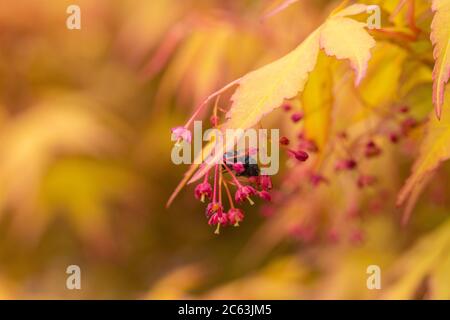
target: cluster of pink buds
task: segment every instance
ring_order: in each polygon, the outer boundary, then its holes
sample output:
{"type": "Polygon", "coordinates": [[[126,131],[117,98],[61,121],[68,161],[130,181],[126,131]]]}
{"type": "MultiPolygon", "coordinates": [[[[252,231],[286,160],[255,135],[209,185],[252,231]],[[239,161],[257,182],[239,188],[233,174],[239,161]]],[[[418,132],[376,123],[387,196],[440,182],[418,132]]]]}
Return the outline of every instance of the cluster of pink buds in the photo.
{"type": "Polygon", "coordinates": [[[252,206],[254,203],[253,198],[258,197],[266,201],[271,201],[271,196],[269,192],[272,187],[272,182],[269,176],[262,175],[247,177],[242,175],[246,169],[247,164],[238,162],[231,164],[216,164],[213,170],[214,174],[212,176],[212,186],[209,181],[211,177],[210,172],[205,175],[202,182],[196,186],[194,194],[197,199],[203,202],[207,199],[210,201],[206,208],[206,215],[209,225],[216,226],[215,233],[219,234],[221,227],[232,226],[237,227],[244,219],[244,211],[236,206],[248,201],[252,206]],[[224,208],[224,203],[222,195],[224,189],[229,207],[228,212],[224,208]],[[231,195],[234,188],[234,197],[231,195]]]}
{"type": "Polygon", "coordinates": [[[336,163],[335,168],[336,171],[347,170],[352,170],[356,168],[357,167],[357,163],[354,159],[350,158],[346,159],[344,159],[340,160],[336,163]]]}
{"type": "Polygon", "coordinates": [[[298,112],[291,114],[291,120],[295,123],[296,123],[303,119],[303,113],[299,112],[298,112]]]}
{"type": "Polygon", "coordinates": [[[417,127],[420,123],[415,118],[410,115],[410,108],[407,106],[400,106],[397,111],[397,112],[392,114],[393,118],[392,120],[398,128],[397,130],[389,132],[388,135],[389,140],[393,143],[397,143],[401,138],[409,135],[410,131],[417,127]]]}
{"type": "MultiPolygon", "coordinates": [[[[208,202],[205,213],[208,220],[209,225],[216,226],[215,233],[218,234],[221,227],[230,226],[238,226],[244,219],[244,211],[236,206],[248,202],[253,206],[255,197],[258,197],[266,201],[271,201],[271,195],[269,192],[272,188],[272,182],[270,176],[260,175],[260,170],[257,164],[250,163],[250,158],[254,150],[249,150],[243,155],[239,155],[235,154],[233,162],[228,160],[225,153],[223,160],[211,168],[203,177],[203,181],[196,186],[194,192],[194,197],[202,202],[208,202]],[[227,200],[223,201],[223,190],[225,190],[227,200]],[[228,211],[223,207],[226,202],[229,207],[228,211]]],[[[190,143],[192,139],[189,127],[199,115],[201,111],[213,97],[217,97],[213,112],[209,119],[210,123],[214,128],[218,128],[221,117],[220,112],[224,113],[228,111],[220,108],[218,104],[220,94],[237,82],[233,82],[208,97],[197,109],[184,126],[179,126],[172,129],[172,135],[179,145],[183,141],[190,143]]],[[[297,157],[306,160],[307,155],[299,153],[297,157]]],[[[294,117],[300,122],[301,116],[298,115],[294,117]]]]}
{"type": "MultiPolygon", "coordinates": [[[[204,175],[203,181],[196,186],[194,193],[195,198],[203,202],[209,201],[206,208],[206,215],[209,225],[216,226],[215,234],[219,234],[221,227],[230,226],[238,226],[244,219],[244,213],[242,209],[235,207],[247,202],[253,205],[255,197],[258,197],[265,201],[271,202],[272,197],[269,191],[272,189],[272,182],[269,176],[260,175],[259,169],[258,165],[247,162],[249,158],[250,154],[237,157],[239,161],[235,161],[231,164],[225,158],[225,154],[222,162],[215,165],[204,175]],[[222,194],[224,189],[229,207],[228,211],[224,207],[224,203],[222,194]]],[[[184,126],[179,126],[172,129],[172,134],[178,144],[184,141],[190,143],[192,139],[189,128],[195,119],[212,98],[217,97],[213,112],[209,119],[212,127],[218,128],[221,117],[220,113],[225,113],[228,111],[219,107],[219,98],[221,93],[237,83],[236,81],[229,84],[208,97],[197,109],[184,126]]],[[[311,141],[299,136],[299,144],[295,147],[289,147],[290,143],[289,139],[285,137],[280,138],[280,143],[286,150],[287,154],[300,162],[306,161],[309,157],[307,151],[316,152],[318,147],[311,141]]],[[[287,112],[293,111],[290,118],[294,123],[298,123],[304,118],[304,114],[298,111],[294,111],[290,104],[284,104],[283,109],[287,112]]],[[[320,183],[319,178],[316,183],[320,183]]]]}
{"type": "MultiPolygon", "coordinates": [[[[297,111],[295,112],[293,112],[290,117],[292,121],[292,122],[296,123],[301,121],[302,120],[304,116],[303,112],[297,111]]],[[[287,112],[291,112],[293,109],[292,105],[289,103],[284,103],[286,104],[282,105],[283,110],[287,112]]]]}
{"type": "Polygon", "coordinates": [[[367,158],[375,157],[381,154],[381,149],[375,142],[371,140],[371,141],[368,142],[365,147],[364,153],[367,158]]]}
{"type": "MultiPolygon", "coordinates": [[[[386,135],[388,139],[391,143],[398,143],[400,139],[405,137],[415,128],[420,124],[417,120],[410,115],[410,110],[408,106],[401,106],[393,109],[394,110],[386,120],[384,124],[389,123],[389,128],[387,132],[385,127],[381,127],[377,129],[379,131],[372,132],[370,137],[360,149],[357,143],[352,150],[345,148],[350,157],[338,160],[335,166],[336,171],[354,170],[358,171],[358,163],[366,158],[366,159],[375,158],[382,154],[382,148],[372,139],[372,135],[386,135]],[[398,127],[393,132],[392,127],[398,127]],[[359,158],[357,155],[358,153],[362,155],[359,158]]],[[[374,176],[358,172],[358,177],[356,182],[357,186],[361,189],[375,185],[378,179],[374,176]]],[[[344,144],[349,138],[346,133],[342,132],[338,136],[344,144]]]]}
{"type": "MultiPolygon", "coordinates": [[[[410,110],[408,106],[401,106],[393,109],[395,110],[385,122],[384,125],[389,122],[389,131],[386,132],[386,127],[381,126],[377,131],[372,132],[368,140],[362,136],[358,137],[353,141],[363,140],[367,141],[363,145],[356,143],[348,143],[349,136],[344,132],[339,133],[337,136],[348,156],[348,157],[340,159],[335,163],[335,171],[357,171],[358,175],[356,185],[361,189],[371,186],[377,183],[377,178],[371,175],[363,174],[358,169],[360,163],[366,158],[366,160],[380,156],[382,153],[382,148],[373,139],[374,134],[380,136],[387,133],[387,138],[393,143],[398,143],[401,138],[407,136],[411,130],[417,127],[420,123],[414,118],[409,115],[410,110]],[[398,128],[394,131],[392,131],[393,123],[398,128]]],[[[313,182],[317,182],[316,178],[313,182]]]]}
{"type": "Polygon", "coordinates": [[[301,162],[302,162],[306,161],[309,157],[309,155],[306,151],[302,150],[300,146],[298,146],[300,147],[296,150],[289,148],[288,147],[290,143],[290,141],[287,137],[283,136],[279,139],[279,143],[282,147],[286,147],[286,150],[287,154],[291,156],[301,162]]]}

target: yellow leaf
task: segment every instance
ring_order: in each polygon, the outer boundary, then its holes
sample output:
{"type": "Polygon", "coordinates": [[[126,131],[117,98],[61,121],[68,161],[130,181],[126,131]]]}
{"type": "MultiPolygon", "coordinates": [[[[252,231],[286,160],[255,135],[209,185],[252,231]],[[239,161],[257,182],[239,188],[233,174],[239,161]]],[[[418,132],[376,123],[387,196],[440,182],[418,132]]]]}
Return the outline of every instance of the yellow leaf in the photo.
{"type": "Polygon", "coordinates": [[[423,63],[417,61],[407,60],[403,66],[402,79],[399,90],[398,95],[402,97],[407,95],[411,91],[416,88],[416,86],[423,84],[427,84],[432,82],[432,73],[429,67],[423,63]]]}
{"type": "Polygon", "coordinates": [[[353,5],[343,8],[345,9],[340,10],[339,11],[340,7],[335,10],[331,15],[333,17],[343,17],[353,15],[357,15],[367,11],[367,6],[363,4],[353,4],[353,5]]]}
{"type": "Polygon", "coordinates": [[[431,26],[431,33],[430,37],[434,47],[433,55],[435,60],[435,64],[433,72],[433,77],[434,81],[433,88],[433,104],[434,102],[437,117],[441,118],[442,107],[444,103],[444,97],[445,85],[448,81],[450,76],[450,0],[433,0],[432,5],[432,9],[435,13],[431,26]]]}
{"type": "Polygon", "coordinates": [[[42,222],[50,223],[52,219],[63,216],[79,234],[83,238],[88,241],[95,241],[100,239],[110,241],[114,238],[111,228],[109,218],[115,211],[108,206],[110,200],[124,207],[130,206],[131,203],[127,196],[131,192],[135,194],[140,194],[139,177],[131,171],[117,163],[87,159],[83,157],[71,157],[65,159],[61,159],[50,167],[43,178],[39,189],[38,204],[32,215],[42,222]]]}
{"type": "MultiPolygon", "coordinates": [[[[396,264],[392,270],[392,275],[395,275],[396,280],[384,290],[383,299],[412,299],[423,281],[431,275],[432,280],[435,275],[435,266],[440,266],[448,257],[448,252],[450,244],[450,220],[448,220],[434,231],[424,237],[405,254],[396,264]]],[[[449,285],[443,284],[444,288],[449,285]]],[[[439,291],[444,291],[441,287],[439,291]]],[[[437,277],[441,276],[438,272],[437,277]]]]}
{"type": "Polygon", "coordinates": [[[323,53],[319,57],[317,64],[316,69],[311,73],[302,96],[302,104],[305,115],[304,122],[304,130],[307,138],[313,140],[317,145],[320,151],[323,151],[325,145],[329,135],[330,127],[331,108],[333,99],[332,92],[332,80],[330,72],[329,65],[327,58],[323,53]]]}
{"type": "Polygon", "coordinates": [[[228,120],[225,128],[244,129],[251,127],[257,123],[262,117],[281,105],[284,99],[289,99],[294,97],[303,90],[309,74],[314,68],[316,63],[319,47],[318,45],[319,33],[317,29],[302,43],[298,47],[282,58],[261,68],[249,73],[241,79],[239,87],[232,97],[233,104],[227,116],[228,120]]]}
{"type": "Polygon", "coordinates": [[[360,94],[364,102],[368,104],[371,108],[377,108],[381,109],[387,106],[397,99],[399,98],[399,87],[401,83],[400,79],[404,62],[407,57],[406,51],[390,43],[379,43],[373,51],[373,55],[370,61],[370,64],[367,70],[367,76],[361,84],[360,88],[361,93],[360,94]]]}
{"type": "Polygon", "coordinates": [[[189,264],[177,268],[160,277],[145,296],[145,299],[155,300],[176,299],[184,299],[191,298],[188,291],[190,291],[200,284],[201,280],[207,275],[203,267],[199,264],[189,264]]]}
{"type": "Polygon", "coordinates": [[[334,55],[339,59],[349,59],[357,72],[357,83],[363,78],[370,55],[370,49],[375,45],[375,41],[364,29],[365,24],[343,17],[347,15],[357,14],[365,11],[367,6],[359,4],[350,6],[338,12],[323,25],[314,32],[302,43],[298,47],[282,58],[248,74],[241,79],[238,88],[232,98],[233,103],[227,117],[229,121],[225,124],[226,128],[236,128],[245,129],[254,125],[265,115],[282,104],[283,100],[292,98],[302,91],[308,78],[308,74],[313,70],[316,64],[319,47],[319,42],[328,55],[334,55]],[[341,43],[348,43],[352,45],[343,47],[341,43]]]}
{"type": "Polygon", "coordinates": [[[431,292],[432,296],[431,299],[443,299],[447,300],[450,299],[450,271],[449,273],[450,267],[450,254],[448,254],[450,247],[450,243],[447,246],[447,255],[442,257],[442,261],[437,264],[430,277],[430,282],[431,292]]]}
{"type": "Polygon", "coordinates": [[[15,212],[14,223],[20,230],[21,234],[30,238],[38,237],[44,229],[46,220],[35,214],[38,200],[37,192],[49,167],[57,161],[61,154],[78,154],[86,156],[96,156],[113,153],[121,147],[120,141],[97,113],[87,110],[95,110],[98,106],[85,95],[56,92],[45,96],[29,110],[16,117],[0,130],[0,144],[3,148],[0,152],[0,213],[5,211],[5,207],[15,212]]]}
{"type": "MultiPolygon", "coordinates": [[[[260,119],[281,105],[285,99],[290,99],[302,92],[308,79],[308,75],[315,67],[320,47],[324,48],[328,55],[334,55],[339,59],[350,59],[352,66],[357,72],[356,84],[360,82],[364,76],[367,68],[367,63],[370,58],[370,49],[375,45],[375,41],[364,29],[365,24],[346,18],[338,16],[329,18],[325,24],[318,28],[295,49],[283,57],[261,68],[249,73],[236,82],[240,85],[231,98],[233,103],[226,116],[228,120],[221,129],[247,129],[257,124],[260,119]]],[[[226,141],[225,147],[217,148],[211,163],[218,163],[224,152],[231,150],[234,146],[235,141],[226,141]]],[[[200,178],[211,168],[210,164],[198,170],[188,183],[192,183],[200,178]]],[[[361,9],[354,10],[350,9],[346,14],[350,14],[361,9]]],[[[237,137],[236,142],[241,137],[237,137]]]]}
{"type": "Polygon", "coordinates": [[[274,299],[290,299],[293,297],[298,297],[302,298],[305,291],[304,279],[309,275],[309,271],[303,262],[294,256],[284,256],[278,259],[276,259],[260,269],[229,282],[218,286],[209,291],[200,298],[213,299],[261,299],[265,298],[274,299]]]}
{"type": "MultiPolygon", "coordinates": [[[[301,44],[295,49],[285,56],[278,60],[261,68],[247,74],[239,82],[240,85],[232,97],[233,103],[230,110],[227,114],[228,121],[225,124],[223,129],[246,129],[255,125],[262,117],[281,105],[285,99],[293,98],[303,90],[309,74],[315,66],[319,49],[319,29],[314,32],[301,44]]],[[[209,163],[197,171],[189,181],[188,184],[194,182],[203,176],[211,167],[213,163],[218,163],[222,157],[223,153],[231,150],[234,146],[235,141],[226,141],[224,146],[218,146],[214,155],[209,163]]]]}
{"type": "Polygon", "coordinates": [[[320,37],[320,47],[324,49],[327,55],[332,55],[339,59],[349,59],[352,67],[356,73],[355,85],[359,84],[363,78],[366,72],[368,62],[371,56],[370,49],[375,46],[375,41],[367,32],[364,28],[365,24],[348,18],[340,17],[337,17],[330,19],[323,25],[320,37]]]}
{"type": "MultiPolygon", "coordinates": [[[[412,194],[415,188],[417,188],[426,176],[437,168],[444,161],[450,159],[450,114],[442,116],[441,120],[431,116],[426,128],[427,132],[420,149],[420,154],[413,167],[411,176],[408,179],[400,192],[397,200],[397,204],[400,205],[412,194]]],[[[444,106],[450,106],[450,98],[446,98],[444,106]]]]}

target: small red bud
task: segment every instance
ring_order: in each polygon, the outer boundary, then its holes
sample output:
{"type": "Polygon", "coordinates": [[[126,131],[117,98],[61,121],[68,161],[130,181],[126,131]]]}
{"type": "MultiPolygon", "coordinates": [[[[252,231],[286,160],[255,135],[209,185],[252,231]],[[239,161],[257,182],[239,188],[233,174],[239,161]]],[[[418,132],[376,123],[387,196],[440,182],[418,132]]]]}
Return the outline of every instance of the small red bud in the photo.
{"type": "Polygon", "coordinates": [[[415,128],[418,124],[417,120],[411,117],[409,117],[404,120],[403,120],[401,124],[402,132],[404,135],[408,134],[411,129],[415,128]]]}
{"type": "Polygon", "coordinates": [[[303,116],[303,114],[299,112],[297,113],[295,113],[291,115],[291,120],[295,123],[300,122],[298,121],[302,120],[303,116]]]}
{"type": "Polygon", "coordinates": [[[298,150],[300,151],[289,150],[289,153],[295,157],[298,161],[302,161],[302,162],[306,161],[309,157],[308,153],[304,152],[306,151],[298,150]]]}
{"type": "Polygon", "coordinates": [[[242,163],[238,162],[239,163],[235,163],[231,166],[233,166],[233,170],[238,174],[240,174],[244,172],[245,171],[245,167],[242,163]]]}
{"type": "Polygon", "coordinates": [[[395,133],[390,133],[389,136],[389,140],[393,143],[395,144],[396,143],[399,141],[399,136],[395,133]]]}
{"type": "Polygon", "coordinates": [[[253,184],[254,185],[260,184],[259,183],[260,177],[258,176],[252,176],[248,178],[249,183],[253,184]]]}
{"type": "Polygon", "coordinates": [[[353,230],[350,235],[350,242],[355,245],[361,244],[364,240],[365,236],[363,231],[359,229],[355,229],[357,230],[353,230]]]}
{"type": "Polygon", "coordinates": [[[283,136],[279,139],[279,143],[282,145],[289,145],[290,141],[287,137],[283,136]]]}
{"type": "Polygon", "coordinates": [[[409,111],[409,107],[405,105],[406,106],[402,106],[399,108],[399,112],[402,113],[408,113],[409,111]]]}
{"type": "Polygon", "coordinates": [[[258,183],[262,189],[268,191],[266,190],[271,190],[273,186],[272,181],[270,177],[271,176],[264,175],[260,175],[259,178],[258,183]]]}
{"type": "Polygon", "coordinates": [[[345,159],[338,161],[335,167],[336,170],[352,170],[356,168],[357,167],[357,163],[355,160],[351,159],[345,159]]]}
{"type": "Polygon", "coordinates": [[[291,104],[288,103],[284,103],[282,107],[284,111],[289,112],[292,108],[291,104]]]}
{"type": "Polygon", "coordinates": [[[368,158],[377,156],[381,153],[381,149],[372,141],[369,141],[366,145],[365,150],[364,152],[366,157],[368,157],[368,158]]]}
{"type": "Polygon", "coordinates": [[[338,137],[344,140],[348,139],[348,137],[347,133],[344,131],[340,132],[337,134],[338,137]]]}
{"type": "Polygon", "coordinates": [[[217,116],[213,115],[210,118],[210,122],[212,126],[216,127],[218,125],[219,119],[217,116]]]}
{"type": "Polygon", "coordinates": [[[299,149],[304,149],[310,152],[311,152],[315,153],[319,151],[319,147],[317,145],[315,141],[307,139],[302,139],[299,144],[299,149]]]}
{"type": "Polygon", "coordinates": [[[258,196],[262,199],[269,202],[271,201],[271,196],[269,192],[263,190],[263,191],[258,192],[258,196]]]}
{"type": "Polygon", "coordinates": [[[328,179],[323,176],[319,174],[312,174],[310,177],[310,181],[313,186],[317,186],[321,184],[322,183],[329,183],[328,179]]]}

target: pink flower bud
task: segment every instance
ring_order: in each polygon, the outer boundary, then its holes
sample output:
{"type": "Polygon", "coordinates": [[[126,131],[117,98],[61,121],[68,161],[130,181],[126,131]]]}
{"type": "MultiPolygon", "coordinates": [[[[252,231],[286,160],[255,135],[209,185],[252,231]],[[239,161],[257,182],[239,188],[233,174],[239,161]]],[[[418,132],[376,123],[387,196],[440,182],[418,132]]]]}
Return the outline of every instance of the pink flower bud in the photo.
{"type": "Polygon", "coordinates": [[[321,184],[322,183],[329,183],[328,179],[323,176],[319,174],[312,174],[310,178],[311,183],[313,186],[317,186],[321,184]]]}
{"type": "Polygon", "coordinates": [[[369,141],[366,145],[364,152],[365,156],[369,158],[372,157],[379,156],[377,155],[381,154],[381,150],[373,141],[369,141]]]}
{"type": "Polygon", "coordinates": [[[266,201],[271,201],[271,196],[269,192],[263,190],[263,191],[258,192],[258,196],[262,199],[266,201]]]}
{"type": "Polygon", "coordinates": [[[405,105],[403,107],[402,105],[399,109],[399,112],[402,113],[408,113],[409,111],[409,107],[405,105]]]}
{"type": "Polygon", "coordinates": [[[254,185],[258,185],[260,180],[260,177],[258,176],[250,176],[252,177],[248,177],[248,179],[249,183],[250,183],[254,185]]]}
{"type": "Polygon", "coordinates": [[[210,118],[210,122],[212,126],[216,127],[218,125],[219,119],[217,116],[212,115],[210,118]]]}
{"type": "Polygon", "coordinates": [[[228,216],[226,213],[220,212],[216,212],[212,214],[208,221],[208,224],[211,225],[216,225],[221,224],[219,225],[226,226],[228,223],[228,216]]]}
{"type": "Polygon", "coordinates": [[[242,163],[238,162],[239,163],[235,163],[231,166],[233,166],[233,170],[238,174],[240,174],[244,172],[245,171],[245,167],[242,163]]]}
{"type": "Polygon", "coordinates": [[[206,198],[210,199],[212,194],[212,189],[211,185],[207,182],[203,182],[196,186],[194,193],[195,198],[202,201],[203,202],[205,198],[206,198]]]}
{"type": "Polygon", "coordinates": [[[335,168],[337,171],[344,170],[352,170],[356,168],[357,167],[357,163],[355,160],[351,159],[345,159],[338,161],[335,167],[335,168]]]}
{"type": "Polygon", "coordinates": [[[297,113],[295,113],[291,115],[291,120],[295,123],[300,122],[298,121],[302,120],[303,116],[303,114],[299,112],[297,113]]]}
{"type": "Polygon", "coordinates": [[[291,104],[287,103],[283,104],[282,108],[287,112],[291,110],[292,108],[291,104]]]}
{"type": "Polygon", "coordinates": [[[216,202],[213,202],[209,203],[206,209],[205,215],[209,218],[215,213],[223,213],[223,207],[220,203],[216,202]]]}
{"type": "Polygon", "coordinates": [[[355,245],[361,244],[364,240],[365,236],[363,231],[359,229],[356,229],[352,231],[350,235],[350,242],[355,245]]]}
{"type": "Polygon", "coordinates": [[[417,120],[411,117],[407,118],[401,123],[401,129],[403,134],[406,135],[408,134],[411,129],[415,128],[418,124],[417,120]]]}
{"type": "Polygon", "coordinates": [[[174,139],[178,141],[179,140],[183,140],[189,143],[191,143],[192,138],[191,137],[191,132],[186,128],[182,126],[180,126],[178,127],[172,128],[171,131],[174,136],[174,139]]]}
{"type": "Polygon", "coordinates": [[[302,161],[302,162],[306,161],[309,157],[308,153],[304,152],[306,151],[298,150],[300,151],[289,150],[290,154],[294,156],[298,161],[302,161]]]}
{"type": "Polygon", "coordinates": [[[231,208],[228,212],[228,220],[230,224],[231,225],[238,226],[239,224],[239,222],[243,221],[244,217],[244,214],[242,210],[237,208],[231,208]]]}
{"type": "Polygon", "coordinates": [[[329,230],[328,235],[328,239],[331,243],[335,244],[339,242],[340,238],[339,234],[337,230],[338,229],[333,228],[329,230]]]}
{"type": "Polygon", "coordinates": [[[399,141],[399,136],[395,133],[390,133],[389,136],[389,140],[393,143],[395,144],[396,143],[399,141]]]}
{"type": "Polygon", "coordinates": [[[307,139],[301,139],[301,140],[298,146],[299,149],[303,149],[308,151],[311,152],[317,152],[319,151],[319,147],[317,145],[315,141],[307,139]]]}
{"type": "Polygon", "coordinates": [[[242,186],[237,190],[235,194],[235,198],[236,202],[240,203],[247,199],[251,196],[255,195],[257,192],[253,187],[249,186],[242,186]]]}
{"type": "Polygon", "coordinates": [[[279,139],[279,143],[282,145],[289,145],[290,142],[288,138],[284,136],[279,139]]]}
{"type": "Polygon", "coordinates": [[[259,184],[263,190],[271,190],[273,186],[272,181],[270,177],[271,176],[263,175],[259,177],[259,184]]]}

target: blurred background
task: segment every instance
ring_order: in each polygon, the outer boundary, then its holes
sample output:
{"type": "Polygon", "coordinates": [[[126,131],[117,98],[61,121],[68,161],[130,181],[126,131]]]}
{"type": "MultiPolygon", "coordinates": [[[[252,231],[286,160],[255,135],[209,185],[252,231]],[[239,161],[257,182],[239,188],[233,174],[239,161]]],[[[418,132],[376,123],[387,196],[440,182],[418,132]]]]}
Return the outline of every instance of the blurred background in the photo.
{"type": "MultiPolygon", "coordinates": [[[[433,204],[424,203],[409,226],[402,228],[399,223],[399,211],[395,206],[395,193],[408,175],[412,159],[404,151],[402,160],[392,164],[399,154],[390,148],[378,165],[390,179],[388,188],[368,192],[376,199],[364,197],[356,207],[349,199],[361,198],[355,192],[338,186],[312,193],[267,210],[258,206],[246,209],[246,219],[239,228],[228,228],[216,237],[204,216],[204,208],[193,197],[193,187],[186,188],[168,210],[165,204],[187,167],[173,165],[170,159],[170,128],[184,123],[198,103],[210,93],[232,80],[287,53],[322,22],[340,1],[298,1],[276,15],[267,15],[283,1],[253,0],[222,1],[218,0],[76,0],[18,0],[0,2],[0,298],[124,299],[209,298],[289,299],[316,298],[449,298],[449,255],[432,256],[418,267],[414,258],[428,251],[426,243],[443,243],[436,250],[450,252],[449,227],[445,225],[447,202],[442,192],[448,169],[434,183],[433,204]],[[312,222],[311,213],[317,216],[333,215],[338,211],[347,214],[363,212],[345,240],[332,242],[314,237],[302,221],[312,222]],[[366,266],[376,263],[387,271],[386,289],[381,293],[366,288],[366,266]],[[66,267],[73,264],[80,266],[82,290],[66,290],[66,267]],[[67,8],[72,3],[81,7],[81,30],[66,29],[67,8]]],[[[389,1],[383,10],[393,10],[397,1],[389,1]]],[[[275,188],[281,184],[283,172],[274,179],[275,188]]],[[[422,95],[429,99],[427,88],[422,95]]]]}

